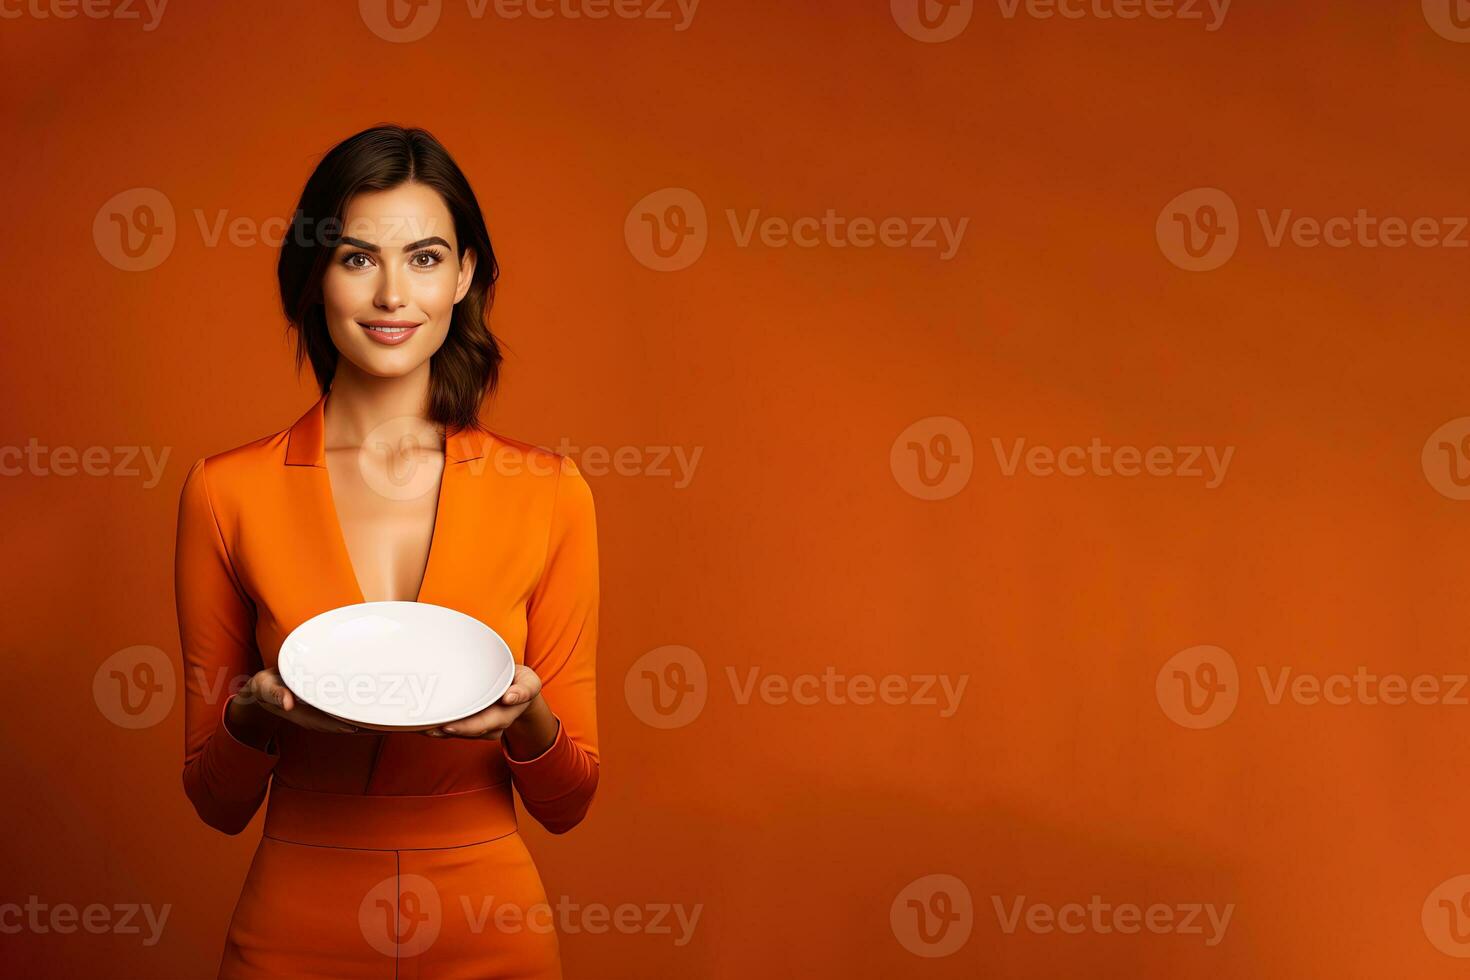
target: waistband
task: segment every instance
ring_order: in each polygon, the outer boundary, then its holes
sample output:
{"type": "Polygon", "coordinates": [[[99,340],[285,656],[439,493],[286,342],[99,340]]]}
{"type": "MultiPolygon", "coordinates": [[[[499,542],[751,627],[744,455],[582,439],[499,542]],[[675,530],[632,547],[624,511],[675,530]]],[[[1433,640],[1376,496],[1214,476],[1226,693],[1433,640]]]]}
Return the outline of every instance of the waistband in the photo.
{"type": "Polygon", "coordinates": [[[263,836],[281,841],[318,846],[384,850],[449,848],[490,841],[517,831],[517,822],[509,781],[477,790],[437,795],[417,796],[337,794],[296,789],[272,782],[267,808],[263,836]]]}

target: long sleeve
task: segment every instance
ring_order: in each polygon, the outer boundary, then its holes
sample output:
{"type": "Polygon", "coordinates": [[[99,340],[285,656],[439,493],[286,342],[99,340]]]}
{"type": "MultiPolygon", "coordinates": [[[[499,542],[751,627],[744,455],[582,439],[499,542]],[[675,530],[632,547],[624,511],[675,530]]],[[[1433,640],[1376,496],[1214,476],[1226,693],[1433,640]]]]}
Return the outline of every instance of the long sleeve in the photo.
{"type": "Polygon", "coordinates": [[[531,759],[517,760],[506,754],[506,760],[526,810],[551,833],[564,833],[584,819],[599,781],[599,757],[596,727],[595,655],[597,639],[599,596],[598,554],[592,490],[571,459],[564,457],[559,472],[544,570],[528,601],[525,662],[542,679],[542,696],[560,722],[554,740],[545,751],[531,759]]]}
{"type": "Polygon", "coordinates": [[[185,682],[183,787],[203,822],[225,833],[235,835],[246,827],[263,801],[270,777],[279,756],[240,742],[223,722],[231,697],[223,697],[239,679],[262,669],[254,638],[255,611],[232,566],[208,491],[205,459],[198,460],[187,475],[181,492],[175,558],[175,591],[185,682]]]}

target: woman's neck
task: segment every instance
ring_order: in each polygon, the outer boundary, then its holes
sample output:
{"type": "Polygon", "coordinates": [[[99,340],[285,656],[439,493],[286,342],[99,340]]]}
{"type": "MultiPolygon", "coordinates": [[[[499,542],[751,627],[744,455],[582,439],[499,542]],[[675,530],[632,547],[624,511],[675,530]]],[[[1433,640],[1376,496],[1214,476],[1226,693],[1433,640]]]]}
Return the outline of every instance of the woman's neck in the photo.
{"type": "Polygon", "coordinates": [[[371,442],[397,443],[406,438],[413,438],[421,445],[442,445],[443,430],[427,419],[430,374],[428,361],[407,375],[385,378],[365,374],[344,360],[340,361],[324,407],[324,444],[327,449],[360,448],[371,442]]]}

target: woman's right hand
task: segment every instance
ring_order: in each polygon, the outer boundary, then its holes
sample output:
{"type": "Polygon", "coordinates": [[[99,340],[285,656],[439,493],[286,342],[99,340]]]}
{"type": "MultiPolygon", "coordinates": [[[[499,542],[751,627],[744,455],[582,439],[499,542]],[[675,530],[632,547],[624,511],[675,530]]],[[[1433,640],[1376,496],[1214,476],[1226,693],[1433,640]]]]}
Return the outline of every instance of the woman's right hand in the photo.
{"type": "Polygon", "coordinates": [[[244,741],[262,749],[271,742],[283,719],[306,729],[330,733],[354,733],[360,729],[300,701],[284,683],[277,669],[269,668],[254,674],[230,702],[226,719],[231,731],[244,741]]]}

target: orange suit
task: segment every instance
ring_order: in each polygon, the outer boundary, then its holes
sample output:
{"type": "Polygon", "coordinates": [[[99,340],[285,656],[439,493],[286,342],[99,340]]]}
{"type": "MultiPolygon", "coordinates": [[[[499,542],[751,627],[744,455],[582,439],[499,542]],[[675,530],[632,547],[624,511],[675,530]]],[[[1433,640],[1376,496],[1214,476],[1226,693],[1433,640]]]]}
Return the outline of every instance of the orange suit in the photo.
{"type": "Polygon", "coordinates": [[[297,625],[323,611],[363,600],[333,505],[323,445],[324,395],[288,429],[194,463],[182,487],[176,553],[176,596],[186,685],[183,789],[205,823],[233,835],[249,823],[269,791],[263,834],[229,926],[218,977],[412,978],[561,977],[558,943],[540,876],[519,834],[511,789],[515,785],[525,810],[552,833],[564,833],[584,818],[599,780],[594,671],[599,592],[593,499],[586,480],[568,457],[495,434],[465,429],[448,433],[436,522],[419,600],[460,610],[491,626],[543,681],[542,695],[559,721],[554,742],[535,759],[510,759],[499,740],[432,738],[416,733],[319,733],[285,722],[267,751],[243,743],[223,723],[228,700],[246,677],[275,664],[283,640],[297,625]]]}

